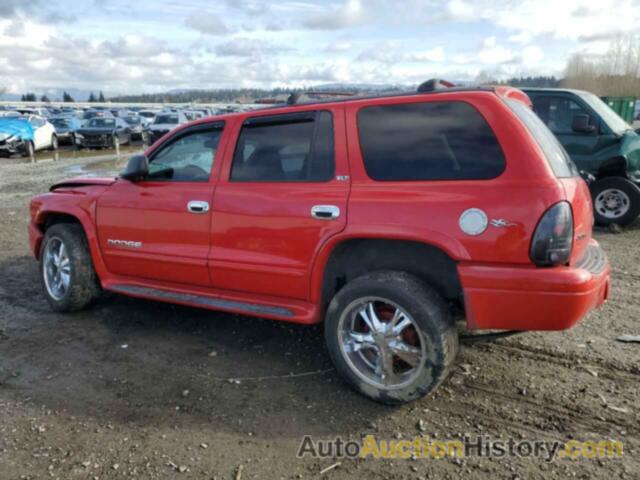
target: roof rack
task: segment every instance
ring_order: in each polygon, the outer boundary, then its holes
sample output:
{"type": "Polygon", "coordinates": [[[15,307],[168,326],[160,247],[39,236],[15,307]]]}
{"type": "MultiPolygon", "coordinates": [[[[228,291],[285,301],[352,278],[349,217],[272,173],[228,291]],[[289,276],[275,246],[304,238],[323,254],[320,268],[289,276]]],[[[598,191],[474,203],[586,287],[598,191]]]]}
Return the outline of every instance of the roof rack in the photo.
{"type": "Polygon", "coordinates": [[[444,80],[440,79],[430,79],[426,81],[419,85],[417,89],[417,93],[423,93],[446,89],[456,87],[454,83],[444,80]]]}
{"type": "Polygon", "coordinates": [[[356,92],[336,91],[321,91],[312,90],[308,91],[304,91],[292,92],[289,96],[286,101],[287,105],[293,105],[297,104],[302,96],[306,95],[310,97],[327,96],[346,96],[344,97],[356,96],[356,92]]]}
{"type": "Polygon", "coordinates": [[[385,91],[373,93],[358,94],[354,92],[343,92],[309,91],[292,92],[284,103],[265,105],[263,109],[272,109],[296,106],[304,106],[347,101],[352,100],[363,100],[390,97],[394,97],[418,95],[429,93],[437,94],[449,91],[459,92],[460,91],[496,91],[495,87],[477,85],[467,86],[457,85],[449,81],[438,79],[431,79],[421,83],[416,90],[406,91],[385,91]],[[308,95],[321,95],[340,96],[345,98],[335,99],[337,98],[306,100],[301,102],[301,96],[308,95]]]}

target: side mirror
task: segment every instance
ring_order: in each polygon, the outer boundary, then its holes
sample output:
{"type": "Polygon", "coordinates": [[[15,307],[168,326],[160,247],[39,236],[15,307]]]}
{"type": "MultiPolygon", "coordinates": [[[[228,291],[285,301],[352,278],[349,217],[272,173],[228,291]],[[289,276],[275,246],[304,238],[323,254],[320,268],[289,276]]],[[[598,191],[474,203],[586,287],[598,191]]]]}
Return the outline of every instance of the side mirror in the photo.
{"type": "Polygon", "coordinates": [[[596,132],[596,127],[590,123],[590,116],[586,114],[577,114],[573,116],[572,125],[572,131],[579,133],[583,133],[590,134],[596,132]]]}
{"type": "Polygon", "coordinates": [[[149,165],[148,158],[142,154],[132,156],[129,160],[128,163],[124,171],[120,173],[120,178],[122,178],[130,181],[134,181],[146,178],[149,173],[149,165]]]}

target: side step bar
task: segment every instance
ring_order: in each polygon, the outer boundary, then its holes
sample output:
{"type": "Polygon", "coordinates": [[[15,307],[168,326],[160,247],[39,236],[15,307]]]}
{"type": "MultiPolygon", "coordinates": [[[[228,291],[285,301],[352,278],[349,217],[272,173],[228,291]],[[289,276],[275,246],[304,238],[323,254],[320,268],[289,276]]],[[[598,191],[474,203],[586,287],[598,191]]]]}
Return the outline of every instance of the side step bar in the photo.
{"type": "Polygon", "coordinates": [[[196,306],[200,306],[216,310],[224,310],[241,311],[251,315],[274,315],[284,317],[291,317],[296,316],[294,312],[283,307],[267,306],[215,298],[203,295],[188,294],[165,290],[126,284],[115,284],[109,286],[108,290],[126,295],[155,299],[160,301],[185,303],[196,306]]]}

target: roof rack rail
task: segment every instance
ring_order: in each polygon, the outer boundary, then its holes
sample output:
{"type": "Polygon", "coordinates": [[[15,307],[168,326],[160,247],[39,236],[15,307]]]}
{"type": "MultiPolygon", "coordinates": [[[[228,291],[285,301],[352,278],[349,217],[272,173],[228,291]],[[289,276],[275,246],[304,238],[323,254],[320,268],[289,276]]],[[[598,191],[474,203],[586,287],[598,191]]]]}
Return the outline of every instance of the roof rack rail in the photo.
{"type": "Polygon", "coordinates": [[[348,97],[357,95],[357,92],[335,91],[322,91],[311,90],[305,91],[292,92],[289,96],[286,101],[287,105],[293,105],[297,104],[302,96],[306,95],[310,97],[325,96],[344,96],[348,97]]]}
{"type": "Polygon", "coordinates": [[[417,89],[417,93],[433,92],[433,91],[456,87],[454,83],[444,80],[440,79],[430,79],[426,81],[419,85],[417,89]]]}

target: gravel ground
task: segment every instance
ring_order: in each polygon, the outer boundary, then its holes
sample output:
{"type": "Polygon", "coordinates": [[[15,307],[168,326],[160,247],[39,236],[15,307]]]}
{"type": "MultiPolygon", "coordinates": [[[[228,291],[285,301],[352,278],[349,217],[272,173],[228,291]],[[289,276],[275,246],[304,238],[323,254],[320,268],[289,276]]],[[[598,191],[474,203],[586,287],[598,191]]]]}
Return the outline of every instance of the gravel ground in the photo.
{"type": "Polygon", "coordinates": [[[602,230],[595,234],[612,259],[614,282],[610,301],[569,332],[524,334],[490,343],[463,346],[455,372],[436,393],[420,401],[396,409],[377,405],[355,394],[334,375],[319,329],[114,296],[86,311],[68,316],[52,313],[41,295],[36,262],[29,256],[26,229],[28,200],[56,180],[72,175],[118,169],[130,149],[125,149],[119,161],[111,152],[40,154],[35,163],[19,159],[0,159],[0,479],[213,478],[223,479],[314,478],[331,465],[321,478],[418,479],[469,479],[638,478],[640,344],[617,342],[621,334],[640,334],[640,222],[617,234],[602,230]],[[528,458],[488,458],[395,460],[347,459],[295,459],[303,434],[325,439],[338,435],[357,440],[369,433],[384,439],[409,439],[420,434],[439,439],[454,439],[462,435],[553,441],[617,439],[625,443],[623,459],[544,460],[528,458]]]}

